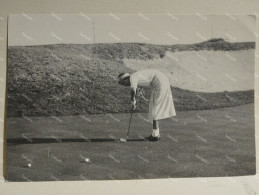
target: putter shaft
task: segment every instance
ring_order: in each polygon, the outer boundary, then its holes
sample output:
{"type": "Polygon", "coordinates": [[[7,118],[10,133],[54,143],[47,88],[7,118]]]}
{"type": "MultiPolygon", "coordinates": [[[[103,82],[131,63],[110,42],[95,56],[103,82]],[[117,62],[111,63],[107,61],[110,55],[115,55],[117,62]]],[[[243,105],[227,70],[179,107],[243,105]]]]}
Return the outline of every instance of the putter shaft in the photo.
{"type": "Polygon", "coordinates": [[[133,109],[131,109],[131,114],[128,128],[127,137],[128,139],[129,133],[131,122],[133,111],[133,109]]]}

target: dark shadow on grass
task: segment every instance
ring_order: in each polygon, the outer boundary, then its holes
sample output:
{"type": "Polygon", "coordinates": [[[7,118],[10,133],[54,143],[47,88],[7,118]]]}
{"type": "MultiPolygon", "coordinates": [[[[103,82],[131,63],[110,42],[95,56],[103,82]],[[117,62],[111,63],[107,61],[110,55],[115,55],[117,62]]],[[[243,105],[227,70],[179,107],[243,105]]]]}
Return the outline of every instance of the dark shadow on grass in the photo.
{"type": "MultiPolygon", "coordinates": [[[[120,142],[120,139],[112,138],[92,138],[88,139],[76,138],[65,138],[61,139],[57,138],[32,138],[28,139],[20,138],[10,138],[8,139],[7,140],[7,145],[11,145],[28,144],[39,144],[56,143],[60,143],[79,142],[120,142]]],[[[126,138],[127,142],[131,142],[146,141],[143,139],[137,138],[139,139],[127,139],[126,138]]]]}

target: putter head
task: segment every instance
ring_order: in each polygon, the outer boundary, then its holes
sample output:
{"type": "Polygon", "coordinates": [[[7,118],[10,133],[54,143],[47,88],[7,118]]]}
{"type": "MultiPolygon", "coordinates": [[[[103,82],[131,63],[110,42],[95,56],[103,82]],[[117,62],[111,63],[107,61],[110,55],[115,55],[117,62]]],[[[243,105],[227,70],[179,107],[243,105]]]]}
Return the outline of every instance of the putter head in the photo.
{"type": "Polygon", "coordinates": [[[121,138],[118,140],[121,142],[127,142],[127,139],[121,138]]]}

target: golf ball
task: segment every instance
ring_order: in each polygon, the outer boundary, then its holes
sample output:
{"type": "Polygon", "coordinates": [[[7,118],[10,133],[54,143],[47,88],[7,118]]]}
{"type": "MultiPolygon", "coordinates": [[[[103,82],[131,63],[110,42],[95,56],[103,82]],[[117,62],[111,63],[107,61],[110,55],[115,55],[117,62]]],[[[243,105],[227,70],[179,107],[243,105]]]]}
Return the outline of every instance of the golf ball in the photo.
{"type": "Polygon", "coordinates": [[[85,158],[85,162],[89,162],[90,161],[89,158],[85,158]]]}
{"type": "Polygon", "coordinates": [[[29,164],[26,166],[31,167],[32,166],[31,163],[27,163],[29,164]]]}

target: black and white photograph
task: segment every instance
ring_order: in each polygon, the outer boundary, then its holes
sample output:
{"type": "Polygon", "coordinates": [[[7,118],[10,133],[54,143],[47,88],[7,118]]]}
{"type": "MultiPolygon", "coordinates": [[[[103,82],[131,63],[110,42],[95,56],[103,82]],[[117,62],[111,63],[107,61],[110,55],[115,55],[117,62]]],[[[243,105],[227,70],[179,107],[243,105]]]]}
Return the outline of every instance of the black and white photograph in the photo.
{"type": "Polygon", "coordinates": [[[255,141],[254,87],[255,66],[255,27],[256,19],[254,15],[203,15],[198,13],[194,15],[175,15],[168,13],[163,15],[131,14],[46,14],[23,14],[9,15],[8,20],[7,111],[6,150],[6,172],[5,179],[10,182],[92,180],[122,180],[203,177],[222,177],[252,175],[256,174],[255,141]]]}

